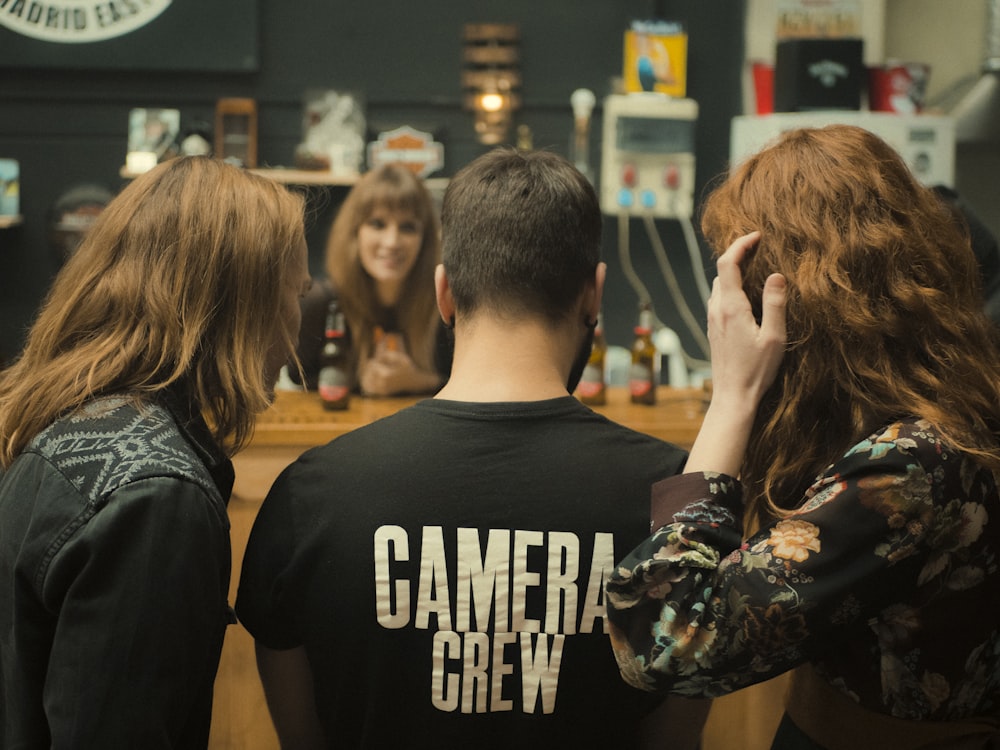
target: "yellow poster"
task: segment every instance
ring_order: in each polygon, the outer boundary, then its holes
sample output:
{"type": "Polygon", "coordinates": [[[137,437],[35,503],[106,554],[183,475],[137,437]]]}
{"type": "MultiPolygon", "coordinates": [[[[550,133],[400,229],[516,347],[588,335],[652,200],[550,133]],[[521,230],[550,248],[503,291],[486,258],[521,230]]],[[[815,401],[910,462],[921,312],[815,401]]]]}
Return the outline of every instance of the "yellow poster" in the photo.
{"type": "Polygon", "coordinates": [[[681,98],[686,96],[687,36],[680,23],[657,21],[636,21],[624,36],[624,59],[623,80],[625,92],[658,92],[681,98]]]}

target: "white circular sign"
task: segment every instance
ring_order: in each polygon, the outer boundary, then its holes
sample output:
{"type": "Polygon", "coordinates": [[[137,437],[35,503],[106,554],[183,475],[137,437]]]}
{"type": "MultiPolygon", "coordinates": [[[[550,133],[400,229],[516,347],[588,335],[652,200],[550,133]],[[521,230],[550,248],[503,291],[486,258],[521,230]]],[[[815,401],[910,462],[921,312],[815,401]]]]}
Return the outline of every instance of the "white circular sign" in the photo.
{"type": "Polygon", "coordinates": [[[40,0],[0,0],[0,25],[20,34],[44,41],[60,43],[79,43],[100,41],[126,35],[147,24],[156,18],[170,6],[172,0],[66,0],[51,2],[40,0]]]}

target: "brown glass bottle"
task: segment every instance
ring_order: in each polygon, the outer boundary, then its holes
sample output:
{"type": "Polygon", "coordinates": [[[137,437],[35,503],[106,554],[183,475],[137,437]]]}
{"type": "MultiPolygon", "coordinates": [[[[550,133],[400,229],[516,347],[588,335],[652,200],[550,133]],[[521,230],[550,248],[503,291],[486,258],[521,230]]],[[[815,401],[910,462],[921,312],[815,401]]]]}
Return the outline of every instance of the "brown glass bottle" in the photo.
{"type": "Polygon", "coordinates": [[[590,355],[577,388],[576,393],[581,402],[588,405],[606,405],[606,389],[607,385],[606,372],[606,362],[607,344],[603,332],[603,320],[598,314],[590,355]]]}
{"type": "Polygon", "coordinates": [[[631,349],[631,364],[629,376],[629,386],[632,403],[651,405],[655,404],[659,373],[658,354],[652,339],[653,315],[649,303],[640,304],[638,323],[634,329],[635,336],[631,349]]]}
{"type": "Polygon", "coordinates": [[[324,341],[320,356],[318,379],[318,391],[324,408],[328,410],[343,410],[348,408],[350,401],[350,384],[349,355],[345,333],[344,314],[338,310],[336,302],[331,302],[327,312],[324,341]]]}

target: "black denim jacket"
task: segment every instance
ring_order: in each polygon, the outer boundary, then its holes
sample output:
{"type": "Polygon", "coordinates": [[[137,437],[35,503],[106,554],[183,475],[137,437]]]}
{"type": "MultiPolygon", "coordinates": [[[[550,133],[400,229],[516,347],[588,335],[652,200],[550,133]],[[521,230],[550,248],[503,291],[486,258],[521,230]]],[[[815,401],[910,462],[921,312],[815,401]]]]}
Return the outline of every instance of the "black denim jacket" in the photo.
{"type": "Polygon", "coordinates": [[[201,418],[177,399],[165,395],[159,402],[140,406],[119,398],[101,398],[40,432],[0,480],[0,748],[206,748],[208,739],[213,685],[225,630],[232,617],[227,601],[231,563],[227,502],[233,485],[232,465],[211,438],[201,418]]]}

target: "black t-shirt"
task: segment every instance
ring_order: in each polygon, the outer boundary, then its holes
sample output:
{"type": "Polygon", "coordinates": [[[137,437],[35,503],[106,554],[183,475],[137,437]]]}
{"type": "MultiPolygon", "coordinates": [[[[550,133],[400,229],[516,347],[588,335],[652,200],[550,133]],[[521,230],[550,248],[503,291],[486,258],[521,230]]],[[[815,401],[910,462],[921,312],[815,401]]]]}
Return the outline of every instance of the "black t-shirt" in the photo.
{"type": "Polygon", "coordinates": [[[613,423],[569,397],[540,402],[472,404],[430,399],[306,453],[279,477],[260,510],[245,555],[237,605],[238,616],[258,641],[274,650],[306,646],[314,676],[318,710],[333,746],[383,749],[404,738],[407,748],[631,747],[638,720],[660,699],[627,686],[620,677],[605,630],[604,582],[615,562],[648,535],[650,488],[654,481],[678,472],[687,456],[681,449],[613,423]]]}

